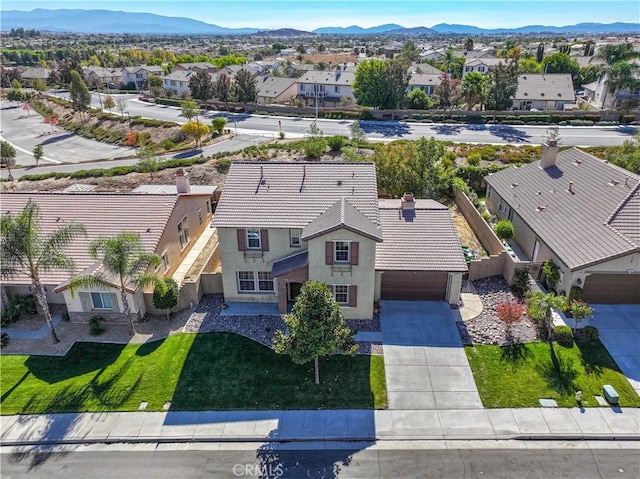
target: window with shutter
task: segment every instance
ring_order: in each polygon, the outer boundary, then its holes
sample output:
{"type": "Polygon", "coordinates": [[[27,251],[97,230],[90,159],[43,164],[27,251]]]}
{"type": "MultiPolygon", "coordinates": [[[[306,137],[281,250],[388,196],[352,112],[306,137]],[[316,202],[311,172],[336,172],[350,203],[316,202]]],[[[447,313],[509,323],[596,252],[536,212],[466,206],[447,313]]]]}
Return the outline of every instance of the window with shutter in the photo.
{"type": "Polygon", "coordinates": [[[243,229],[237,229],[237,239],[238,251],[245,251],[246,249],[245,236],[245,230],[243,229]]]}
{"type": "Polygon", "coordinates": [[[341,305],[345,305],[349,304],[349,285],[333,285],[334,296],[337,303],[341,305]]]}
{"type": "Polygon", "coordinates": [[[268,230],[264,229],[261,229],[260,232],[261,247],[262,251],[269,251],[269,239],[268,230]]]}
{"type": "Polygon", "coordinates": [[[329,242],[331,241],[325,243],[325,264],[328,265],[332,265],[333,263],[333,257],[334,253],[333,242],[329,242]]]}
{"type": "Polygon", "coordinates": [[[348,303],[349,307],[356,307],[357,305],[357,287],[356,285],[352,285],[350,286],[349,287],[349,295],[348,293],[349,298],[348,303]]]}
{"type": "Polygon", "coordinates": [[[350,264],[353,265],[358,265],[359,255],[359,243],[357,242],[352,242],[351,245],[351,252],[350,264]]]}

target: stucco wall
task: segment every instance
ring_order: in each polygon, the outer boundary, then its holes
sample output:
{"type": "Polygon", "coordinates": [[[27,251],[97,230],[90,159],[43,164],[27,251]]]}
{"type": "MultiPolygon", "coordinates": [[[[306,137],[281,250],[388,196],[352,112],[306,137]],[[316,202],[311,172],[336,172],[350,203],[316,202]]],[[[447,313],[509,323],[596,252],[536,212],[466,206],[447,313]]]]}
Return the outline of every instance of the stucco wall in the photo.
{"type": "Polygon", "coordinates": [[[460,210],[485,250],[491,255],[496,255],[504,251],[504,247],[491,228],[481,216],[475,207],[463,192],[455,190],[455,200],[460,210]]]}
{"type": "Polygon", "coordinates": [[[457,305],[460,299],[460,296],[462,284],[462,279],[463,273],[449,273],[448,283],[447,300],[451,305],[457,305]]]}
{"type": "MultiPolygon", "coordinates": [[[[113,321],[120,321],[125,322],[126,320],[123,313],[124,309],[120,293],[116,288],[108,289],[94,288],[90,289],[86,288],[78,288],[73,294],[67,289],[61,293],[64,297],[71,320],[84,322],[89,320],[92,316],[99,315],[113,321]],[[118,304],[119,313],[113,312],[106,310],[99,310],[83,311],[80,293],[99,292],[104,292],[115,293],[118,304]]],[[[133,294],[127,294],[127,298],[130,309],[131,315],[135,320],[146,315],[146,310],[145,303],[142,292],[139,290],[133,294]]]]}

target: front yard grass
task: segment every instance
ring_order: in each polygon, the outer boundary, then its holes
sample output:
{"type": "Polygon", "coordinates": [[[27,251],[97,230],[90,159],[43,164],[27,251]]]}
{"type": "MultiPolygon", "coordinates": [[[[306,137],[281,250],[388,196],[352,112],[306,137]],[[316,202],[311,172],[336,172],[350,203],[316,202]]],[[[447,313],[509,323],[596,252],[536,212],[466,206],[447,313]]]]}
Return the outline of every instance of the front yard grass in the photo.
{"type": "Polygon", "coordinates": [[[140,345],[123,345],[88,343],[77,343],[65,357],[3,355],[0,359],[2,374],[0,380],[0,414],[137,410],[142,401],[148,401],[147,411],[161,411],[165,401],[172,401],[171,410],[284,409],[357,408],[386,408],[387,402],[383,360],[381,356],[334,356],[320,361],[321,385],[316,387],[313,380],[313,363],[301,366],[292,363],[288,357],[277,355],[270,349],[244,337],[229,333],[177,334],[166,339],[140,345]]]}
{"type": "Polygon", "coordinates": [[[582,404],[586,407],[598,406],[594,396],[601,395],[602,385],[611,384],[620,395],[620,407],[640,407],[640,399],[605,348],[599,341],[584,343],[578,343],[569,348],[561,346],[556,343],[536,342],[507,346],[481,345],[467,346],[465,350],[484,406],[490,408],[540,407],[539,398],[554,398],[560,407],[576,406],[575,392],[580,389],[583,393],[582,404]]]}

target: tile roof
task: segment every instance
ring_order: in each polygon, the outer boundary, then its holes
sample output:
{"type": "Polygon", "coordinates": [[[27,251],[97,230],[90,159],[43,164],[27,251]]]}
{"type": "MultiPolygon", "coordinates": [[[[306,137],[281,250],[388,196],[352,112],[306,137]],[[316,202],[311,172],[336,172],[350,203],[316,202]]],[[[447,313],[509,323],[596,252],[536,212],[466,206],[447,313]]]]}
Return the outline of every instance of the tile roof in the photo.
{"type": "Polygon", "coordinates": [[[342,197],[305,227],[302,232],[301,239],[306,241],[321,235],[343,228],[377,241],[382,241],[382,233],[378,225],[373,222],[353,206],[343,197],[342,197]]]}
{"type": "Polygon", "coordinates": [[[371,163],[304,163],[278,162],[261,163],[253,162],[232,162],[213,220],[213,225],[217,227],[246,228],[254,227],[277,228],[303,228],[310,223],[343,197],[375,225],[379,223],[375,166],[371,163]]]}
{"type": "Polygon", "coordinates": [[[409,81],[409,86],[428,86],[430,85],[438,87],[442,82],[441,77],[442,74],[421,74],[413,73],[409,81]]]}
{"type": "Polygon", "coordinates": [[[345,71],[309,71],[299,78],[298,83],[315,83],[325,85],[351,86],[354,82],[355,76],[355,72],[345,71]]]}
{"type": "Polygon", "coordinates": [[[271,274],[271,278],[275,278],[282,275],[296,270],[308,265],[309,263],[308,254],[308,250],[304,250],[291,256],[278,260],[273,263],[271,274]]]}
{"type": "Polygon", "coordinates": [[[638,240],[640,224],[626,221],[638,206],[638,199],[631,194],[640,181],[637,175],[603,161],[576,148],[559,152],[555,165],[543,170],[538,162],[519,167],[512,167],[487,176],[485,180],[513,209],[536,234],[572,271],[581,268],[640,250],[638,240]],[[571,187],[572,193],[568,192],[569,182],[573,182],[571,187]]]}
{"type": "Polygon", "coordinates": [[[623,201],[609,219],[607,223],[610,227],[625,237],[633,241],[636,245],[640,245],[640,182],[635,187],[623,201]]]}
{"type": "Polygon", "coordinates": [[[437,75],[442,75],[443,71],[442,71],[431,65],[424,63],[420,63],[422,64],[411,65],[408,69],[409,72],[413,74],[437,75]],[[419,69],[420,73],[417,73],[419,69]]]}
{"type": "MultiPolygon", "coordinates": [[[[62,225],[72,222],[79,222],[85,225],[88,237],[78,238],[65,250],[76,262],[76,271],[82,271],[96,263],[88,254],[88,243],[97,237],[113,236],[121,232],[128,231],[139,234],[146,251],[155,251],[178,199],[177,196],[122,193],[22,193],[2,192],[1,209],[2,214],[18,215],[30,199],[39,205],[42,219],[41,223],[41,234],[47,235],[62,225]]],[[[69,278],[66,271],[54,270],[42,274],[43,284],[57,284],[69,278]]],[[[14,284],[27,284],[31,282],[25,277],[15,278],[14,284]]]]}
{"type": "Polygon", "coordinates": [[[521,100],[575,101],[575,97],[572,79],[570,74],[534,74],[526,73],[518,76],[518,87],[514,99],[521,100]]]}
{"type": "Polygon", "coordinates": [[[417,199],[414,210],[401,210],[401,200],[380,200],[380,221],[385,241],[376,245],[376,270],[417,271],[447,271],[464,272],[468,270],[453,220],[449,208],[433,200],[417,199]]]}
{"type": "Polygon", "coordinates": [[[296,79],[281,77],[274,77],[266,76],[262,77],[258,76],[256,85],[258,89],[258,96],[271,97],[277,97],[289,88],[296,83],[296,79]]]}
{"type": "MultiPolygon", "coordinates": [[[[163,185],[147,184],[142,184],[135,188],[132,193],[161,194],[170,195],[177,195],[177,186],[174,184],[163,185]]],[[[190,185],[190,193],[186,194],[199,195],[204,195],[206,194],[211,195],[219,188],[214,185],[190,185]]]]}

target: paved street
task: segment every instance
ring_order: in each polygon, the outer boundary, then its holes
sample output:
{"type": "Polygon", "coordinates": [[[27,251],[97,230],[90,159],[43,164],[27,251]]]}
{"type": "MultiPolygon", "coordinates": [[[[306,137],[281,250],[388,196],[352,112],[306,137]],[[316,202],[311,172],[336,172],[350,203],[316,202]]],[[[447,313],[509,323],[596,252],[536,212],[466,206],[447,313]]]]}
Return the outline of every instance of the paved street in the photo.
{"type": "Polygon", "coordinates": [[[135,479],[151,477],[159,479],[260,477],[269,479],[286,478],[398,478],[461,478],[465,477],[535,479],[551,477],[570,479],[634,478],[640,476],[637,442],[566,442],[494,441],[444,442],[415,441],[411,442],[353,443],[321,443],[255,444],[239,443],[82,445],[70,447],[2,448],[0,458],[3,478],[41,477],[51,479],[85,478],[100,479],[135,479]]]}

